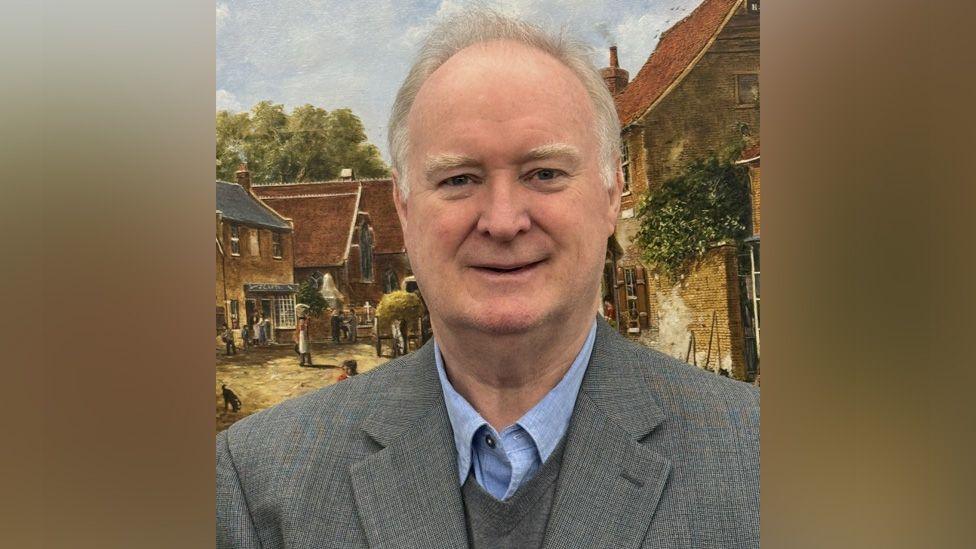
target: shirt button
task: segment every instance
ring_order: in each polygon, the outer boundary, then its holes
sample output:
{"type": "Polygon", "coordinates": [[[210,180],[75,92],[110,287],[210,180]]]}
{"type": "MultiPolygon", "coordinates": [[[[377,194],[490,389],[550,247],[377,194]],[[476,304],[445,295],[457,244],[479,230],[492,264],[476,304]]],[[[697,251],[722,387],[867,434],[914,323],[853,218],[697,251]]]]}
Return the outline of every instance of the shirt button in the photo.
{"type": "Polygon", "coordinates": [[[495,440],[490,434],[486,434],[485,441],[489,448],[495,448],[496,444],[495,440]]]}

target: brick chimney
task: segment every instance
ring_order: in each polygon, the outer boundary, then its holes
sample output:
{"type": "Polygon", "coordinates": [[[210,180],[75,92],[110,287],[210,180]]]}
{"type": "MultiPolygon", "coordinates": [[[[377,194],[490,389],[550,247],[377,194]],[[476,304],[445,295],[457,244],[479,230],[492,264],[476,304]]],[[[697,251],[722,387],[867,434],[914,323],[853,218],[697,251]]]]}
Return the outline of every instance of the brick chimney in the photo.
{"type": "Polygon", "coordinates": [[[628,71],[619,68],[616,46],[610,46],[610,66],[600,70],[601,75],[612,95],[615,95],[623,90],[629,82],[629,75],[628,71]]]}
{"type": "Polygon", "coordinates": [[[237,183],[242,187],[249,193],[251,192],[251,180],[249,171],[248,171],[246,162],[240,164],[238,170],[235,172],[237,183]]]}

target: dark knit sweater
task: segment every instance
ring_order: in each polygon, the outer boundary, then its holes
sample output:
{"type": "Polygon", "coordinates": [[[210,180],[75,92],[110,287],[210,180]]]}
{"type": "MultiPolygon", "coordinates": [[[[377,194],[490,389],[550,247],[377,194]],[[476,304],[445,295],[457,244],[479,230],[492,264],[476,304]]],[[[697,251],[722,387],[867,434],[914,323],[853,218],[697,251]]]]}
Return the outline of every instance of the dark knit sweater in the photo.
{"type": "Polygon", "coordinates": [[[541,547],[554,497],[556,482],[560,470],[564,444],[564,440],[529,481],[522,485],[508,500],[499,501],[482,488],[470,472],[462,490],[469,544],[473,549],[524,549],[541,547]]]}

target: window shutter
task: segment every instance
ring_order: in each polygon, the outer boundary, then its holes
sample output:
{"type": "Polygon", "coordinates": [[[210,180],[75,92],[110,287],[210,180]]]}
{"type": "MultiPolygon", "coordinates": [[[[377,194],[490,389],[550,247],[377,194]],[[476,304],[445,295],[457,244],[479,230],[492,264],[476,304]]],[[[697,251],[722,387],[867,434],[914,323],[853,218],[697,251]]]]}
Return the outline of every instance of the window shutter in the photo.
{"type": "Polygon", "coordinates": [[[637,279],[636,284],[637,294],[638,300],[639,322],[641,329],[646,329],[649,327],[648,300],[648,295],[646,281],[646,276],[644,267],[638,265],[635,270],[637,279]]]}
{"type": "Polygon", "coordinates": [[[625,322],[621,321],[623,314],[627,309],[627,298],[623,268],[619,265],[616,269],[615,286],[616,303],[614,305],[616,312],[618,323],[617,328],[620,333],[627,333],[627,326],[625,322]]]}

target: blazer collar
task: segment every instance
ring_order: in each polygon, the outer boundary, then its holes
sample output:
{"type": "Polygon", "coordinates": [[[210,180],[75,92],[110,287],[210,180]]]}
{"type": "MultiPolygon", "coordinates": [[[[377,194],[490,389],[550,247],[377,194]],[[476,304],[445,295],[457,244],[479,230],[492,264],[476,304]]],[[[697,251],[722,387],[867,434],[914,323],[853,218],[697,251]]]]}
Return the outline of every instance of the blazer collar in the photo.
{"type": "MultiPolygon", "coordinates": [[[[671,462],[640,443],[660,425],[665,417],[637,360],[635,348],[603,320],[598,320],[597,336],[566,437],[567,443],[543,547],[638,547],[648,529],[670,473],[671,462]],[[615,517],[628,517],[624,520],[607,520],[615,517]]],[[[432,340],[417,352],[388,367],[398,369],[385,387],[376,387],[376,403],[370,416],[364,420],[363,431],[377,446],[377,451],[351,467],[353,490],[370,547],[405,546],[467,547],[463,504],[457,480],[456,448],[437,375],[432,340]]]]}
{"type": "MultiPolygon", "coordinates": [[[[666,419],[645,376],[634,345],[627,341],[603,320],[599,320],[597,338],[576,404],[567,437],[566,447],[543,546],[554,549],[593,547],[639,547],[646,536],[670,475],[671,462],[643,443],[666,419]]],[[[667,542],[671,548],[687,546],[679,524],[674,524],[675,534],[667,542]]]]}

